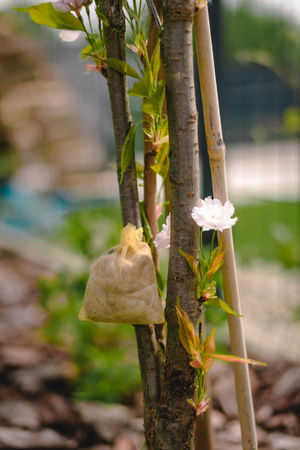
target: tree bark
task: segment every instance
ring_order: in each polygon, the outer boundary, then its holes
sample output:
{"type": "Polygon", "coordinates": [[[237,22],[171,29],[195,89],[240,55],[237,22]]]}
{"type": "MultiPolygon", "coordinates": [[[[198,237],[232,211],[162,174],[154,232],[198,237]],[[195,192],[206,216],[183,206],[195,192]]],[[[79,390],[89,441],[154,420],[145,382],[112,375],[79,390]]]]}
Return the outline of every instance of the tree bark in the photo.
{"type": "MultiPolygon", "coordinates": [[[[129,222],[138,227],[141,227],[141,221],[138,198],[136,178],[135,161],[134,157],[125,172],[123,178],[122,184],[120,184],[121,168],[121,158],[123,145],[127,134],[132,124],[127,89],[126,76],[108,66],[107,80],[110,98],[113,122],[116,150],[116,157],[122,218],[125,227],[129,222]]],[[[157,342],[153,325],[140,325],[135,327],[139,359],[143,388],[145,412],[145,429],[149,428],[148,423],[152,421],[152,412],[160,393],[160,384],[159,353],[157,347],[157,342]]],[[[104,27],[107,57],[125,60],[125,43],[124,39],[125,29],[125,19],[122,7],[122,0],[98,0],[99,5],[106,16],[110,25],[104,27]]]]}
{"type": "MultiPolygon", "coordinates": [[[[158,232],[158,227],[156,209],[157,202],[156,191],[156,173],[150,167],[156,163],[156,152],[145,133],[143,142],[144,150],[144,202],[145,214],[149,223],[152,233],[154,239],[158,232]]],[[[155,24],[151,15],[149,16],[149,28],[147,50],[149,59],[150,61],[158,39],[158,33],[155,24]]],[[[156,267],[158,267],[159,263],[158,251],[154,247],[153,255],[153,259],[156,267]]],[[[151,120],[151,117],[147,114],[143,112],[143,120],[151,120]]],[[[150,128],[149,124],[145,122],[144,126],[145,130],[150,128]]],[[[156,8],[161,1],[157,0],[154,3],[156,8]]]]}
{"type": "MultiPolygon", "coordinates": [[[[158,227],[157,212],[156,208],[157,204],[156,183],[156,174],[150,167],[156,163],[156,152],[145,133],[143,142],[144,148],[144,202],[145,214],[150,226],[153,238],[155,238],[158,232],[158,227]]],[[[149,14],[149,28],[147,48],[149,61],[151,60],[155,47],[159,38],[155,22],[151,14],[149,14]]],[[[162,376],[164,363],[165,343],[165,323],[154,325],[158,345],[158,349],[160,353],[160,371],[162,376]]],[[[154,263],[157,269],[159,269],[159,255],[157,249],[154,247],[152,255],[154,263]]],[[[153,3],[157,11],[159,17],[162,18],[162,11],[161,0],[154,0],[153,3]]],[[[164,71],[162,65],[159,71],[158,78],[159,80],[164,79],[164,71]]],[[[147,114],[143,112],[143,120],[151,120],[151,117],[147,114]]],[[[166,106],[164,101],[163,110],[163,114],[167,116],[166,106]]],[[[149,124],[145,122],[143,127],[149,129],[149,124]]]]}
{"type": "MultiPolygon", "coordinates": [[[[123,145],[127,134],[132,125],[132,118],[130,112],[129,100],[127,92],[127,81],[126,76],[108,66],[107,81],[109,92],[111,107],[116,150],[116,159],[122,217],[124,226],[131,223],[140,228],[141,224],[137,189],[135,165],[135,159],[133,158],[123,177],[123,181],[120,185],[121,169],[121,158],[123,145]]],[[[123,13],[121,0],[100,0],[99,3],[109,22],[109,27],[104,26],[107,58],[117,58],[125,61],[126,57],[125,52],[125,43],[124,39],[125,31],[125,18],[123,13]]]]}
{"type": "Polygon", "coordinates": [[[185,259],[178,253],[179,246],[185,252],[197,259],[199,252],[199,229],[191,217],[192,208],[199,202],[199,165],[197,129],[197,112],[195,100],[193,58],[193,41],[192,27],[195,8],[193,0],[167,0],[163,11],[164,27],[162,38],[162,55],[165,68],[167,105],[169,122],[170,156],[171,237],[166,316],[168,331],[167,339],[165,373],[161,398],[156,411],[156,430],[153,441],[149,447],[155,449],[191,449],[194,445],[195,412],[188,400],[195,397],[194,370],[189,364],[189,356],[179,340],[178,323],[175,307],[179,298],[182,308],[187,312],[197,331],[199,312],[196,291],[196,279],[185,259]]]}

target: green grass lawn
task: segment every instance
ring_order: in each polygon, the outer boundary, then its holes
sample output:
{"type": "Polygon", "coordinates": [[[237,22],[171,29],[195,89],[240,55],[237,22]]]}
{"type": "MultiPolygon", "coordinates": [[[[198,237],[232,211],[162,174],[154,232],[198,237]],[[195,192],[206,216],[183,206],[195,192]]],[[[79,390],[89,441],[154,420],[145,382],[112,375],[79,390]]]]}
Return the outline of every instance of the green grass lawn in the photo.
{"type": "Polygon", "coordinates": [[[238,217],[238,221],[233,230],[235,249],[238,257],[242,263],[248,263],[257,258],[277,261],[288,267],[300,266],[300,242],[299,238],[300,230],[300,202],[269,202],[255,203],[236,207],[236,214],[238,217]]]}

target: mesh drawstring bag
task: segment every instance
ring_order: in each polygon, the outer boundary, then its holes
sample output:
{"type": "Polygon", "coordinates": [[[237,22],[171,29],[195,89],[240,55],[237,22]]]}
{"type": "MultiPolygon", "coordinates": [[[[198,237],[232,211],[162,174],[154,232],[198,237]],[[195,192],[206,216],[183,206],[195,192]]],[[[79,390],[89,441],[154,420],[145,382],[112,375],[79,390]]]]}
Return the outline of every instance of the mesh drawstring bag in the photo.
{"type": "Polygon", "coordinates": [[[86,289],[83,304],[79,314],[79,319],[98,322],[125,323],[130,324],[155,324],[164,322],[164,315],[162,305],[158,293],[155,271],[150,248],[146,243],[142,242],[143,228],[136,229],[132,224],[128,224],[121,232],[120,244],[105,252],[93,265],[86,289]]]}

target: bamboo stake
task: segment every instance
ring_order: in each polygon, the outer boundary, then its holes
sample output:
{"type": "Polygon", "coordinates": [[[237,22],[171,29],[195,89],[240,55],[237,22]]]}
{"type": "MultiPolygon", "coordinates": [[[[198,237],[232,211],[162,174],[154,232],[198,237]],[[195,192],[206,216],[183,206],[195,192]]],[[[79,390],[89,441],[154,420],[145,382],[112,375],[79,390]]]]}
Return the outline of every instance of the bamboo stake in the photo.
{"type": "MultiPolygon", "coordinates": [[[[213,56],[208,11],[207,6],[198,11],[195,16],[194,29],[202,99],[207,145],[210,162],[214,197],[219,199],[224,204],[228,199],[225,158],[226,149],[223,139],[213,56]]],[[[257,450],[257,443],[254,414],[248,366],[244,364],[234,363],[235,386],[242,434],[242,444],[244,450],[257,450]]],[[[233,310],[241,314],[233,241],[231,229],[223,231],[224,247],[227,247],[222,268],[225,300],[233,310]]],[[[232,353],[243,358],[247,358],[242,319],[228,314],[229,333],[232,353]]]]}

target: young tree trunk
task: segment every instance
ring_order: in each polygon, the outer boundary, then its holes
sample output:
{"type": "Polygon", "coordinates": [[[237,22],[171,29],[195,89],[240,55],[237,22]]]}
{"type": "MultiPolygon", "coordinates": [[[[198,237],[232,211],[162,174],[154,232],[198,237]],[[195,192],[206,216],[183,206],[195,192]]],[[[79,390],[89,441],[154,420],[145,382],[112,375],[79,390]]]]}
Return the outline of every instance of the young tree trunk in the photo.
{"type": "Polygon", "coordinates": [[[179,298],[181,307],[187,312],[197,330],[199,313],[196,291],[196,280],[186,261],[179,253],[179,246],[185,252],[197,259],[199,252],[199,229],[191,217],[192,208],[196,205],[199,199],[199,166],[197,130],[197,113],[195,99],[193,61],[193,38],[192,27],[195,8],[194,1],[167,0],[163,13],[164,27],[162,38],[162,56],[165,68],[167,105],[169,124],[170,154],[170,189],[171,211],[171,238],[166,315],[168,333],[167,337],[165,375],[161,397],[156,412],[156,427],[153,442],[148,442],[148,447],[159,450],[168,449],[192,449],[194,444],[195,410],[188,402],[195,395],[194,380],[194,371],[189,364],[189,356],[180,341],[175,307],[179,298]]]}
{"type": "MultiPolygon", "coordinates": [[[[156,208],[157,203],[156,188],[156,174],[150,167],[156,163],[156,152],[145,133],[143,142],[144,150],[144,202],[145,214],[150,226],[152,233],[154,239],[158,232],[158,226],[156,208]]],[[[148,57],[150,61],[158,39],[158,32],[151,15],[149,18],[149,30],[147,44],[148,57]]],[[[145,120],[144,129],[150,129],[150,125],[146,121],[151,121],[151,117],[147,113],[143,113],[143,120],[145,120]]],[[[159,264],[158,251],[154,247],[153,254],[153,258],[156,268],[159,264]]],[[[156,0],[155,5],[157,8],[160,1],[156,0]]]]}
{"type": "MultiPolygon", "coordinates": [[[[141,222],[137,189],[135,165],[134,157],[124,174],[122,184],[120,184],[122,148],[127,134],[132,124],[130,112],[126,78],[123,74],[109,67],[107,78],[111,105],[116,148],[116,156],[122,218],[125,227],[129,222],[138,227],[141,227],[141,222]]],[[[137,325],[135,328],[143,388],[145,411],[145,429],[150,428],[147,423],[152,421],[152,412],[160,394],[160,386],[159,353],[157,347],[157,342],[153,325],[137,325]]],[[[125,60],[125,43],[124,39],[125,31],[125,19],[122,8],[122,0],[98,0],[102,10],[108,19],[109,25],[104,27],[107,57],[125,60]]]]}
{"type": "MultiPolygon", "coordinates": [[[[127,92],[128,91],[126,76],[108,66],[107,81],[109,92],[111,107],[116,150],[116,157],[120,199],[123,224],[125,227],[129,222],[140,228],[141,224],[137,187],[135,165],[135,159],[133,158],[126,171],[125,171],[122,184],[120,184],[121,172],[121,158],[123,145],[127,134],[132,125],[132,118],[130,112],[129,98],[127,92]]],[[[109,23],[109,27],[104,27],[107,58],[117,58],[121,60],[126,60],[124,34],[125,36],[125,18],[123,13],[121,0],[99,0],[101,8],[108,18],[109,23]]]]}

